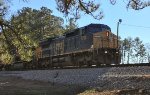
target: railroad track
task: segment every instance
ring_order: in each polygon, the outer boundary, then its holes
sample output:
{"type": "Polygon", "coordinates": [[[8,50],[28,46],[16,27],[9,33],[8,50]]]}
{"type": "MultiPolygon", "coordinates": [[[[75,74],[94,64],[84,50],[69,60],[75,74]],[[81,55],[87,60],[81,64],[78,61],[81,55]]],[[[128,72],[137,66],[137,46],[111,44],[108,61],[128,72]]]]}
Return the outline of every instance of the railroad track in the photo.
{"type": "Polygon", "coordinates": [[[150,63],[133,63],[131,64],[125,64],[113,65],[109,65],[112,67],[127,67],[130,66],[128,67],[133,66],[150,66],[150,63]]]}
{"type": "Polygon", "coordinates": [[[133,63],[135,64],[131,63],[133,64],[125,64],[111,65],[104,65],[98,66],[94,65],[89,67],[85,65],[86,66],[77,67],[79,66],[74,67],[74,66],[63,67],[63,68],[58,67],[50,68],[50,70],[57,69],[75,69],[88,68],[101,68],[114,67],[131,67],[144,66],[150,66],[150,63],[133,63]]]}
{"type": "MultiPolygon", "coordinates": [[[[80,67],[78,66],[67,66],[62,68],[60,67],[47,68],[43,68],[31,69],[26,69],[22,68],[16,69],[11,69],[12,70],[22,70],[20,71],[25,70],[52,70],[57,69],[57,70],[61,69],[59,70],[64,69],[75,69],[88,68],[101,68],[114,67],[134,67],[139,66],[137,67],[142,66],[150,66],[150,63],[133,63],[135,64],[131,63],[133,64],[122,64],[114,65],[116,64],[112,65],[114,64],[110,65],[111,64],[107,65],[103,65],[97,66],[96,65],[90,66],[85,65],[80,67]]],[[[9,69],[7,69],[7,70],[11,70],[9,69]]]]}

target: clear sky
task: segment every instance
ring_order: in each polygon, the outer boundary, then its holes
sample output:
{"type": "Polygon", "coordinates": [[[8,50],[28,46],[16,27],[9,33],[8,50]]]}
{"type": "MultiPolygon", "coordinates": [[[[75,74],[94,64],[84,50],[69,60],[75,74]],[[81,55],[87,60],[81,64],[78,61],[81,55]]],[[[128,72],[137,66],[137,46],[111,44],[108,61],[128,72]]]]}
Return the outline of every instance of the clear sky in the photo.
{"type": "MultiPolygon", "coordinates": [[[[146,43],[150,43],[150,7],[148,7],[142,10],[137,11],[130,9],[127,10],[126,7],[126,0],[117,0],[117,2],[115,5],[111,5],[109,1],[110,0],[94,0],[102,5],[101,6],[101,7],[104,13],[104,18],[101,20],[96,20],[90,16],[86,15],[82,15],[80,20],[77,21],[78,26],[81,27],[87,25],[91,23],[99,23],[106,24],[111,27],[112,31],[112,32],[116,34],[117,27],[117,23],[119,19],[122,19],[122,23],[120,24],[119,31],[119,36],[121,36],[121,38],[129,37],[129,36],[134,38],[135,37],[140,37],[143,42],[146,43]]],[[[22,0],[12,0],[11,2],[10,11],[10,15],[13,14],[14,14],[18,11],[16,10],[22,9],[22,7],[30,7],[35,9],[39,9],[43,6],[48,8],[52,10],[54,15],[64,18],[62,13],[58,12],[56,9],[56,5],[55,0],[29,0],[29,2],[22,2],[22,0]]]]}

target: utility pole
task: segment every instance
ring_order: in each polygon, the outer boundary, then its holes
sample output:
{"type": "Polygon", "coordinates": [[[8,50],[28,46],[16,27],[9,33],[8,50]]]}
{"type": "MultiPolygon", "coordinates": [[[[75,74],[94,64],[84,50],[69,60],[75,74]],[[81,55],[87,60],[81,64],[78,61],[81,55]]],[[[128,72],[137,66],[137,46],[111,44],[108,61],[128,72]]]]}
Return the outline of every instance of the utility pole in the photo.
{"type": "Polygon", "coordinates": [[[119,24],[121,24],[122,20],[123,19],[119,19],[119,21],[117,23],[117,48],[119,49],[118,45],[119,39],[118,41],[119,37],[119,24]]]}
{"type": "Polygon", "coordinates": [[[123,19],[119,19],[119,21],[117,23],[117,52],[116,50],[117,58],[116,60],[118,65],[120,60],[119,61],[119,56],[120,58],[119,54],[120,56],[119,51],[119,43],[118,45],[119,39],[119,24],[121,24],[122,20],[123,19]]]}

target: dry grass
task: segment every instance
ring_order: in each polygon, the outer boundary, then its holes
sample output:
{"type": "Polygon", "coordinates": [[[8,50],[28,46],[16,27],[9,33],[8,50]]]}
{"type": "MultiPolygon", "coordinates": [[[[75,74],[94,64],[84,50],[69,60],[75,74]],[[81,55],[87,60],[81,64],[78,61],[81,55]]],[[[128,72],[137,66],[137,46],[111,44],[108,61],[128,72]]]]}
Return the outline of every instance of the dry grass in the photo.
{"type": "Polygon", "coordinates": [[[99,91],[95,89],[90,89],[92,90],[87,90],[84,92],[77,95],[116,95],[117,93],[117,91],[107,91],[109,90],[105,91],[99,91]]]}
{"type": "Polygon", "coordinates": [[[139,89],[125,89],[119,90],[115,90],[107,91],[109,90],[103,91],[99,91],[95,89],[90,89],[92,90],[87,90],[82,93],[78,94],[79,95],[150,95],[150,94],[149,90],[139,89]]]}

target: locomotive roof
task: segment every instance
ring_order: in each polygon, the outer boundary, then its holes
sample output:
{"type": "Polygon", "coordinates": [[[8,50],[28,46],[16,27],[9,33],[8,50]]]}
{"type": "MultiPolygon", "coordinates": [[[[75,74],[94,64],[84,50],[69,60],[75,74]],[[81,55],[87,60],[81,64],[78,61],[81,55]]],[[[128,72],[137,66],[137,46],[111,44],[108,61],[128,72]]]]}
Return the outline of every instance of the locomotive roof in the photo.
{"type": "MultiPolygon", "coordinates": [[[[93,33],[93,31],[96,32],[98,32],[94,29],[97,28],[105,28],[111,31],[111,29],[108,25],[102,24],[94,24],[92,23],[86,26],[82,27],[69,31],[64,34],[64,35],[68,35],[72,33],[74,33],[74,35],[78,34],[80,32],[77,30],[82,29],[87,29],[92,32],[89,33],[93,33]]],[[[46,39],[44,39],[40,41],[40,45],[45,45],[50,43],[51,41],[59,39],[58,40],[65,38],[63,37],[65,36],[59,36],[55,37],[51,37],[46,39]]]]}
{"type": "Polygon", "coordinates": [[[40,41],[40,45],[44,45],[48,44],[55,38],[57,37],[49,37],[51,38],[47,38],[40,41]]]}
{"type": "MultiPolygon", "coordinates": [[[[90,31],[91,30],[92,31],[96,29],[94,28],[104,28],[111,31],[111,29],[108,25],[102,24],[94,24],[92,23],[86,26],[81,27],[67,32],[64,34],[66,35],[70,34],[74,32],[77,34],[80,32],[77,30],[82,29],[88,29],[90,31]]],[[[95,32],[97,32],[96,30],[95,32]]],[[[99,32],[101,32],[100,30],[99,32]]],[[[92,33],[92,32],[91,31],[91,33],[92,33]]]]}
{"type": "Polygon", "coordinates": [[[111,29],[108,25],[102,24],[89,24],[88,26],[84,26],[88,28],[88,30],[90,33],[101,32],[105,30],[109,30],[111,33],[111,29]]]}
{"type": "Polygon", "coordinates": [[[94,24],[92,23],[86,26],[83,27],[106,27],[110,29],[111,28],[107,25],[103,24],[94,24]]]}
{"type": "Polygon", "coordinates": [[[46,45],[50,43],[54,40],[59,40],[64,39],[64,36],[58,36],[56,37],[52,37],[44,39],[40,41],[40,45],[46,45]]]}

